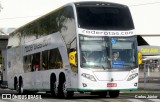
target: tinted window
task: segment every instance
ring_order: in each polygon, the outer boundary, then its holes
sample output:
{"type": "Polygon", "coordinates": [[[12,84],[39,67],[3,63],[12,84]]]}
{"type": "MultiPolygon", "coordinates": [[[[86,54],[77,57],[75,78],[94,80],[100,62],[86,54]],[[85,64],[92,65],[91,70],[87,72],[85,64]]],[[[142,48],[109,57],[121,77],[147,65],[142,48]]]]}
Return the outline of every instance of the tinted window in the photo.
{"type": "Polygon", "coordinates": [[[33,60],[32,55],[29,55],[24,57],[24,62],[23,66],[24,68],[24,72],[29,72],[33,71],[32,66],[32,58],[33,60]]]}
{"type": "Polygon", "coordinates": [[[35,53],[37,54],[33,54],[32,67],[33,70],[35,71],[39,71],[40,69],[40,53],[35,53]]]}
{"type": "Polygon", "coordinates": [[[28,72],[39,71],[43,70],[56,69],[63,68],[63,63],[62,58],[61,56],[58,48],[53,49],[49,50],[48,50],[41,52],[29,55],[23,57],[23,64],[24,72],[28,72]]]}
{"type": "Polygon", "coordinates": [[[49,68],[52,69],[62,68],[63,66],[62,58],[58,49],[58,48],[50,50],[49,51],[49,68]]]}
{"type": "Polygon", "coordinates": [[[24,60],[23,62],[24,64],[23,63],[24,71],[25,72],[38,71],[40,70],[40,53],[35,53],[35,54],[24,56],[24,60]]]}
{"type": "Polygon", "coordinates": [[[42,70],[47,70],[48,68],[48,49],[47,51],[43,51],[42,54],[42,70]]]}
{"type": "Polygon", "coordinates": [[[112,56],[112,68],[133,68],[137,67],[137,52],[136,45],[137,45],[135,41],[136,41],[136,38],[134,37],[127,37],[123,38],[125,37],[121,38],[113,37],[111,39],[112,56]]]}
{"type": "Polygon", "coordinates": [[[126,7],[99,7],[89,6],[91,7],[84,6],[80,6],[78,7],[77,8],[78,20],[79,26],[80,28],[95,29],[99,29],[116,30],[129,30],[134,28],[133,22],[131,16],[131,15],[128,8],[126,7]]]}

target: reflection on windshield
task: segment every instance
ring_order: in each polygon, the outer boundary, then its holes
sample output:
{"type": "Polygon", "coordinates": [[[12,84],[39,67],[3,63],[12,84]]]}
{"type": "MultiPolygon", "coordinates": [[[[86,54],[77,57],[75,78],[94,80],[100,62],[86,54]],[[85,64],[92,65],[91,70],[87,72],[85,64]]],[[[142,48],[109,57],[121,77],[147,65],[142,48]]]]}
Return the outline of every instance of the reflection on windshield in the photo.
{"type": "Polygon", "coordinates": [[[126,7],[101,7],[95,6],[97,7],[91,6],[78,6],[77,9],[77,13],[79,26],[80,28],[93,29],[101,29],[118,30],[116,29],[121,30],[127,30],[134,29],[133,21],[132,20],[131,15],[128,8],[126,7]]]}
{"type": "Polygon", "coordinates": [[[103,69],[110,68],[133,68],[137,66],[137,61],[136,42],[136,38],[134,37],[127,37],[123,38],[121,37],[117,38],[117,37],[112,38],[108,37],[95,37],[80,35],[80,63],[81,67],[86,68],[99,68],[103,69]]]}
{"type": "Polygon", "coordinates": [[[133,38],[111,38],[112,56],[112,67],[115,68],[124,68],[128,67],[126,68],[131,67],[129,68],[135,67],[136,63],[136,53],[135,38],[131,37],[133,38]]]}
{"type": "Polygon", "coordinates": [[[81,54],[80,52],[81,56],[81,67],[86,67],[91,68],[89,67],[96,68],[100,68],[109,67],[108,56],[108,50],[109,52],[108,45],[108,39],[104,37],[94,37],[80,36],[80,42],[81,54]]]}

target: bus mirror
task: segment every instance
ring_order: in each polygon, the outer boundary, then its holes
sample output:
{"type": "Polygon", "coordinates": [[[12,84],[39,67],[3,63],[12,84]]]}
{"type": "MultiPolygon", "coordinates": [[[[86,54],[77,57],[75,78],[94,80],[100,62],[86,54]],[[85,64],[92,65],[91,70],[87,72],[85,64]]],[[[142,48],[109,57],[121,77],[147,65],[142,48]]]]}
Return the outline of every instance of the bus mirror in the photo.
{"type": "Polygon", "coordinates": [[[138,63],[139,65],[142,64],[142,55],[139,51],[138,53],[138,63]]]}
{"type": "Polygon", "coordinates": [[[73,51],[69,53],[69,60],[70,64],[76,66],[76,51],[73,51]]]}

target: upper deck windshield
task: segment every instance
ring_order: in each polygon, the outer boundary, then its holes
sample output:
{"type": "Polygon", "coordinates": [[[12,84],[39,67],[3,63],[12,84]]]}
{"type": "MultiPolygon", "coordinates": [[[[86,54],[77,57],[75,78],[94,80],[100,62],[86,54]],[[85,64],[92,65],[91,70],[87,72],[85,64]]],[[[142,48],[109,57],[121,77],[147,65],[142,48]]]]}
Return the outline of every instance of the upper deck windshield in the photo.
{"type": "Polygon", "coordinates": [[[104,6],[77,6],[77,10],[78,22],[80,28],[93,29],[104,30],[130,30],[134,29],[134,27],[131,15],[129,11],[128,7],[124,6],[120,7],[104,6]]]}
{"type": "Polygon", "coordinates": [[[123,37],[119,38],[115,37],[105,37],[87,36],[81,35],[79,36],[80,38],[80,64],[82,68],[91,68],[102,69],[106,69],[113,68],[111,69],[128,68],[133,68],[137,67],[137,61],[136,42],[136,38],[134,37],[123,37]]]}

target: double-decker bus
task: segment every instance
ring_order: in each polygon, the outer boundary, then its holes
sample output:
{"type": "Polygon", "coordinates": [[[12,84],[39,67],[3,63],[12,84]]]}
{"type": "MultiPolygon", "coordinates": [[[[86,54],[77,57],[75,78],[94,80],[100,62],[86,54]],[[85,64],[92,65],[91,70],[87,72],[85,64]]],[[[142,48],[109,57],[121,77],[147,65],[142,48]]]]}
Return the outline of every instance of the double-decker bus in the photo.
{"type": "Polygon", "coordinates": [[[7,55],[7,69],[8,87],[16,90],[21,94],[30,91],[43,91],[50,92],[54,96],[65,98],[73,97],[74,92],[91,92],[91,94],[96,94],[102,97],[106,97],[107,93],[111,97],[118,97],[121,90],[136,90],[138,87],[138,70],[137,39],[135,34],[135,30],[131,15],[128,7],[125,5],[115,3],[103,2],[73,2],[75,3],[70,3],[51,12],[19,28],[10,34],[9,37],[7,55]]]}

